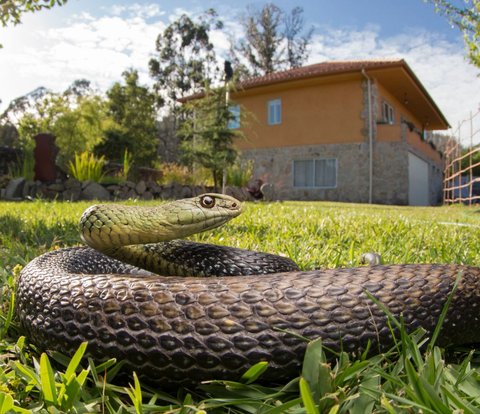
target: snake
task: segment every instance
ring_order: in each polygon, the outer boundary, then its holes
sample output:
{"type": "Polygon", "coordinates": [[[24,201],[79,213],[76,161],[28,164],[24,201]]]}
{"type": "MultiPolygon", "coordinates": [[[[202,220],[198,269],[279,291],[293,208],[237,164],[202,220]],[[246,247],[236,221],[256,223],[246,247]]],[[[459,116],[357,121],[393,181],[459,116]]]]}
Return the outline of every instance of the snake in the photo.
{"type": "Polygon", "coordinates": [[[477,343],[480,339],[480,268],[455,264],[407,264],[366,266],[303,271],[289,258],[277,255],[185,240],[190,235],[218,227],[241,213],[244,207],[239,201],[226,195],[208,193],[197,197],[151,206],[96,205],[86,209],[80,220],[81,237],[87,245],[53,250],[35,258],[23,268],[17,281],[15,312],[21,328],[29,339],[41,349],[73,354],[82,342],[88,342],[88,355],[97,363],[113,358],[122,362],[122,372],[133,373],[150,383],[163,387],[196,386],[208,380],[238,381],[248,369],[259,362],[267,362],[267,368],[259,380],[268,383],[278,383],[298,377],[309,341],[320,338],[324,347],[332,357],[343,351],[355,355],[386,352],[394,343],[397,330],[385,309],[401,321],[408,333],[422,327],[428,336],[433,334],[448,300],[449,304],[438,339],[440,346],[451,346],[477,343]]]}

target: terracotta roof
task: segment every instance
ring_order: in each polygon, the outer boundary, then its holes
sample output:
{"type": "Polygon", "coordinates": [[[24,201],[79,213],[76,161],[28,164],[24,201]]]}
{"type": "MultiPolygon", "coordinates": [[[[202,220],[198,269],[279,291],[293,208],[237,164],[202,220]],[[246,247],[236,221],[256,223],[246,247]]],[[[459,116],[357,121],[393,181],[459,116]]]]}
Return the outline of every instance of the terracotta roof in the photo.
{"type": "Polygon", "coordinates": [[[340,61],[328,61],[320,63],[268,74],[263,76],[247,79],[241,82],[238,86],[239,89],[246,89],[284,82],[328,75],[352,72],[357,72],[362,70],[384,68],[394,66],[402,66],[407,64],[403,59],[383,59],[381,60],[362,60],[340,61]]]}

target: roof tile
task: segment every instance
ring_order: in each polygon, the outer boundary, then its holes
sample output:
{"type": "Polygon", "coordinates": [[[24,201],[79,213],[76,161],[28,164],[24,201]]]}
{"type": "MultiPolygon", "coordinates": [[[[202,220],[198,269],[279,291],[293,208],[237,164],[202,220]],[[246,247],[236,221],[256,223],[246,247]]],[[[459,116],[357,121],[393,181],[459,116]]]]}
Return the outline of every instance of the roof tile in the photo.
{"type": "Polygon", "coordinates": [[[359,71],[363,69],[367,69],[382,68],[392,66],[400,66],[405,64],[404,59],[373,59],[371,60],[330,61],[296,68],[278,72],[271,73],[263,76],[246,79],[238,85],[239,89],[246,89],[278,83],[326,75],[353,72],[359,71]]]}

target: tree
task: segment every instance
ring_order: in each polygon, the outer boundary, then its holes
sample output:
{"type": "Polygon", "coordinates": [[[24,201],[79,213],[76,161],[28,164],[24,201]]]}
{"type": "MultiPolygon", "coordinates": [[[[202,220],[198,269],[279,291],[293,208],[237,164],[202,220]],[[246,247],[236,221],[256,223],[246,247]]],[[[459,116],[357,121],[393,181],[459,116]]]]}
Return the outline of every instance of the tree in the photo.
{"type": "Polygon", "coordinates": [[[301,66],[308,56],[307,48],[313,32],[312,28],[304,32],[303,8],[296,7],[288,14],[273,3],[268,3],[260,9],[249,8],[247,14],[243,19],[243,25],[245,29],[245,37],[237,41],[231,39],[230,53],[238,71],[255,76],[267,74],[272,72],[301,66]]]}
{"type": "Polygon", "coordinates": [[[73,158],[74,153],[92,149],[94,145],[103,139],[102,131],[105,113],[105,109],[103,101],[90,86],[90,82],[84,79],[74,81],[62,94],[54,93],[44,87],[40,87],[10,102],[9,106],[0,116],[0,141],[9,146],[21,148],[27,152],[32,150],[34,145],[33,137],[39,133],[50,132],[56,136],[56,143],[60,149],[58,160],[59,165],[65,169],[68,164],[69,160],[73,158]]]}
{"type": "Polygon", "coordinates": [[[117,81],[107,92],[108,113],[111,118],[111,122],[105,130],[105,140],[94,148],[97,154],[105,155],[110,160],[120,161],[126,149],[132,156],[133,162],[137,165],[151,166],[157,157],[157,96],[146,87],[139,85],[139,79],[137,70],[129,70],[122,73],[125,82],[124,86],[117,81]]]}
{"type": "MultiPolygon", "coordinates": [[[[51,9],[56,5],[61,6],[67,3],[67,0],[2,0],[0,3],[0,21],[2,26],[5,27],[9,24],[17,25],[17,24],[21,23],[21,18],[24,13],[35,12],[44,9],[51,9]]],[[[0,49],[2,46],[0,43],[0,49]]]]}
{"type": "Polygon", "coordinates": [[[8,122],[4,124],[0,124],[0,147],[3,146],[14,148],[19,146],[19,135],[17,129],[12,123],[8,122]]]}
{"type": "Polygon", "coordinates": [[[160,94],[162,106],[167,103],[173,110],[177,105],[177,100],[193,93],[203,90],[204,86],[211,84],[215,74],[216,59],[213,46],[210,40],[209,33],[212,27],[219,29],[223,27],[222,22],[217,19],[217,14],[213,9],[209,9],[195,21],[185,14],[168,26],[163,33],[158,35],[156,43],[157,58],[152,58],[149,63],[150,73],[155,80],[154,90],[160,94]]]}
{"type": "Polygon", "coordinates": [[[30,112],[35,112],[37,108],[46,97],[53,93],[45,87],[39,87],[32,91],[11,101],[5,111],[0,116],[0,124],[3,125],[7,123],[17,124],[24,115],[30,112]]]}
{"type": "Polygon", "coordinates": [[[303,16],[303,9],[300,7],[296,7],[291,11],[290,15],[285,15],[284,20],[284,33],[287,44],[287,63],[290,68],[300,67],[307,58],[308,56],[308,52],[307,48],[313,33],[313,28],[310,28],[307,32],[302,35],[304,29],[305,23],[303,16]]]}
{"type": "Polygon", "coordinates": [[[204,98],[189,101],[182,108],[184,119],[181,124],[178,133],[182,140],[180,145],[182,152],[183,161],[188,165],[192,166],[197,163],[211,171],[214,182],[215,189],[218,189],[224,170],[233,165],[237,157],[237,152],[233,146],[233,140],[240,135],[240,130],[229,128],[229,122],[235,118],[226,100],[226,90],[224,86],[216,89],[207,89],[204,98]]]}
{"type": "Polygon", "coordinates": [[[467,49],[468,56],[471,63],[480,68],[480,0],[464,0],[465,7],[458,7],[445,0],[425,0],[434,4],[436,12],[443,14],[448,18],[451,24],[456,26],[462,31],[467,49]]]}
{"type": "Polygon", "coordinates": [[[24,114],[18,123],[21,147],[27,152],[32,150],[34,145],[33,137],[40,133],[52,133],[56,138],[56,144],[59,148],[57,162],[60,167],[67,169],[68,163],[74,157],[75,153],[80,153],[86,151],[92,151],[95,146],[103,140],[104,135],[103,131],[106,114],[106,106],[104,100],[98,96],[79,96],[73,104],[68,94],[57,94],[51,93],[35,104],[35,111],[31,111],[24,114]]]}

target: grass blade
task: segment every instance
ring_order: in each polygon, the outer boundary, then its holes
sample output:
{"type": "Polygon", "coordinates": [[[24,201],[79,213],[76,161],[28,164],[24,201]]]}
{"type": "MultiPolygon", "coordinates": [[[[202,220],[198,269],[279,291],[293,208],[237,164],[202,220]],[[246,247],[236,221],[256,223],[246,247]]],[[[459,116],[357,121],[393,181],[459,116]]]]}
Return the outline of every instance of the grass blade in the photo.
{"type": "Polygon", "coordinates": [[[302,377],[300,379],[299,385],[301,398],[307,414],[319,414],[319,411],[315,404],[310,388],[307,381],[302,377]]]}
{"type": "Polygon", "coordinates": [[[15,302],[15,296],[13,292],[12,292],[10,296],[9,306],[8,307],[7,314],[4,316],[0,314],[0,318],[4,320],[3,324],[0,330],[0,340],[4,338],[6,336],[13,319],[14,314],[15,302]]]}
{"type": "Polygon", "coordinates": [[[256,381],[268,368],[268,362],[264,361],[262,361],[252,366],[242,375],[241,380],[246,384],[250,384],[256,381]]]}
{"type": "Polygon", "coordinates": [[[57,405],[57,397],[56,386],[54,378],[54,373],[47,355],[43,352],[40,358],[40,377],[42,388],[42,390],[45,401],[54,405],[57,405]]]}
{"type": "Polygon", "coordinates": [[[71,359],[65,372],[65,376],[69,378],[75,373],[85,353],[88,343],[86,342],[82,342],[72,358],[71,359]]]}
{"type": "Polygon", "coordinates": [[[454,283],[452,290],[448,296],[444,306],[443,307],[436,326],[431,339],[428,345],[427,350],[431,350],[435,344],[437,340],[444,322],[447,313],[454,295],[462,278],[462,272],[459,272],[454,283]]]}
{"type": "Polygon", "coordinates": [[[14,406],[14,401],[13,397],[9,394],[4,393],[0,391],[0,414],[10,413],[14,406]]]}

